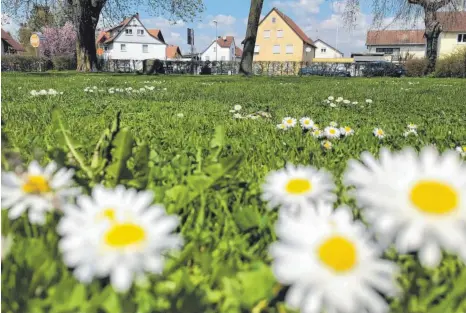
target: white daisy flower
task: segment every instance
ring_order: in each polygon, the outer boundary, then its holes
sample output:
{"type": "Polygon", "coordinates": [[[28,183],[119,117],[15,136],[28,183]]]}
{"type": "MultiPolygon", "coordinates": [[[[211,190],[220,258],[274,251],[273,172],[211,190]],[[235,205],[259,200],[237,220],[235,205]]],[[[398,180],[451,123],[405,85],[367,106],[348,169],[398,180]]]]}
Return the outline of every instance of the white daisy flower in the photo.
{"type": "Polygon", "coordinates": [[[295,118],[289,117],[285,117],[282,121],[282,123],[286,125],[289,128],[291,128],[295,126],[297,121],[296,120],[295,118]]]}
{"type": "Polygon", "coordinates": [[[338,106],[334,103],[332,103],[331,102],[330,107],[334,108],[338,106]]]}
{"type": "Polygon", "coordinates": [[[184,114],[182,113],[178,113],[177,112],[176,117],[181,118],[185,117],[184,116],[184,114]]]}
{"type": "Polygon", "coordinates": [[[116,92],[113,90],[109,90],[110,95],[111,94],[114,94],[116,92]]]}
{"type": "Polygon", "coordinates": [[[302,128],[307,129],[311,129],[314,125],[313,119],[312,121],[309,117],[304,117],[300,119],[300,123],[302,127],[302,128]]]}
{"type": "Polygon", "coordinates": [[[329,101],[333,101],[334,99],[334,97],[333,96],[329,96],[328,99],[329,101]]]}
{"type": "Polygon", "coordinates": [[[349,100],[343,100],[343,103],[345,104],[349,104],[352,102],[349,100]]]}
{"type": "Polygon", "coordinates": [[[329,139],[335,139],[340,137],[340,133],[339,129],[335,127],[329,126],[324,129],[325,136],[329,139]]]}
{"type": "Polygon", "coordinates": [[[331,150],[333,146],[331,142],[327,140],[323,140],[321,144],[323,148],[327,150],[331,150]]]}
{"type": "Polygon", "coordinates": [[[236,110],[232,109],[234,110],[229,110],[230,113],[236,113],[236,110]]]}
{"type": "Polygon", "coordinates": [[[33,96],[37,96],[38,94],[39,93],[35,90],[33,90],[29,93],[33,96]]]}
{"type": "Polygon", "coordinates": [[[320,127],[319,124],[315,123],[314,124],[312,128],[313,130],[317,130],[321,128],[320,127]]]}
{"type": "Polygon", "coordinates": [[[417,125],[412,123],[411,123],[407,125],[407,128],[411,130],[413,129],[416,130],[417,129],[417,125]]]}
{"type": "Polygon", "coordinates": [[[338,125],[339,124],[334,121],[332,121],[328,124],[333,127],[337,127],[338,125]]]}
{"type": "Polygon", "coordinates": [[[340,128],[340,133],[345,136],[349,136],[354,134],[354,130],[350,127],[349,126],[345,126],[345,127],[340,128]]]}
{"type": "Polygon", "coordinates": [[[97,86],[93,86],[94,91],[95,90],[98,89],[97,86]]]}
{"type": "Polygon", "coordinates": [[[235,111],[240,111],[242,108],[242,106],[240,105],[235,105],[234,108],[235,111]]]}
{"type": "Polygon", "coordinates": [[[3,261],[4,259],[9,253],[11,249],[13,243],[13,239],[11,235],[6,236],[1,235],[1,260],[3,261]]]}
{"type": "Polygon", "coordinates": [[[386,135],[384,131],[380,128],[375,128],[373,131],[374,136],[375,136],[380,139],[384,138],[386,135]]]}
{"type": "Polygon", "coordinates": [[[40,95],[47,95],[48,94],[47,90],[41,90],[37,93],[40,95]]]}
{"type": "Polygon", "coordinates": [[[279,129],[283,130],[287,130],[287,126],[285,124],[281,123],[282,124],[278,124],[276,127],[279,129]]]}
{"type": "Polygon", "coordinates": [[[333,212],[331,204],[319,203],[315,213],[299,219],[283,216],[277,221],[276,231],[279,241],[272,244],[270,248],[270,254],[273,258],[272,269],[277,280],[282,284],[291,286],[285,297],[286,304],[293,309],[311,313],[328,312],[354,313],[367,312],[388,312],[389,307],[380,293],[389,296],[397,295],[396,277],[399,271],[395,263],[381,258],[381,253],[374,243],[370,241],[367,231],[361,222],[353,220],[351,212],[348,208],[340,207],[333,212]]]}
{"type": "Polygon", "coordinates": [[[59,247],[63,255],[64,264],[75,269],[73,273],[80,282],[90,283],[94,277],[110,277],[111,286],[118,292],[125,292],[130,288],[134,280],[143,276],[146,272],[153,273],[161,273],[164,265],[164,259],[162,255],[166,250],[178,248],[182,242],[180,236],[172,233],[179,224],[178,218],[174,216],[167,216],[164,207],[157,205],[151,205],[154,197],[152,192],[148,191],[137,192],[133,189],[127,189],[121,185],[113,189],[107,189],[100,185],[93,188],[91,196],[83,195],[77,198],[77,205],[69,204],[64,211],[64,217],[60,220],[57,230],[62,237],[59,243],[59,247]]]}
{"type": "Polygon", "coordinates": [[[345,183],[356,187],[355,194],[359,205],[364,208],[365,214],[380,237],[380,241],[384,244],[394,243],[399,253],[418,252],[418,257],[422,265],[429,267],[437,267],[442,259],[442,249],[449,253],[459,255],[466,263],[466,233],[463,228],[466,223],[466,166],[454,151],[450,150],[441,155],[434,146],[423,147],[419,155],[411,148],[406,148],[400,152],[392,153],[386,149],[382,149],[380,160],[376,160],[369,153],[365,154],[363,164],[351,160],[344,179],[345,183]]]}
{"type": "Polygon", "coordinates": [[[239,119],[243,118],[241,114],[239,113],[237,113],[233,115],[233,118],[238,119],[239,119]]]}
{"type": "Polygon", "coordinates": [[[358,103],[359,102],[356,101],[352,102],[353,105],[357,105],[358,103]]]}
{"type": "Polygon", "coordinates": [[[45,214],[60,206],[69,198],[79,193],[79,188],[72,188],[74,171],[70,169],[63,168],[57,171],[57,165],[54,161],[50,163],[43,169],[36,160],[29,164],[27,172],[18,174],[13,172],[3,172],[1,179],[1,190],[2,208],[8,209],[8,217],[13,220],[19,218],[27,209],[29,221],[34,224],[44,224],[46,219],[45,214]]]}
{"type": "Polygon", "coordinates": [[[93,93],[95,91],[93,89],[89,89],[88,92],[93,93]]]}
{"type": "Polygon", "coordinates": [[[315,138],[322,138],[324,136],[324,132],[322,130],[318,129],[314,129],[311,134],[313,134],[311,135],[315,138]]]}
{"type": "Polygon", "coordinates": [[[373,100],[369,99],[366,99],[366,103],[370,104],[373,103],[373,100]]]}
{"type": "Polygon", "coordinates": [[[466,156],[466,146],[458,146],[454,149],[463,157],[466,156]]]}
{"type": "Polygon", "coordinates": [[[404,133],[405,138],[406,137],[412,134],[416,136],[418,136],[418,134],[416,130],[417,129],[410,129],[404,133]]]}
{"type": "Polygon", "coordinates": [[[289,164],[282,169],[269,173],[265,179],[263,190],[262,199],[268,202],[269,209],[273,209],[279,205],[289,210],[294,211],[304,207],[312,201],[320,199],[327,201],[333,201],[337,198],[333,192],[335,188],[331,174],[324,170],[319,170],[313,167],[300,165],[296,166],[289,164]]]}
{"type": "Polygon", "coordinates": [[[336,100],[336,102],[341,102],[345,99],[342,97],[338,97],[336,100]]]}

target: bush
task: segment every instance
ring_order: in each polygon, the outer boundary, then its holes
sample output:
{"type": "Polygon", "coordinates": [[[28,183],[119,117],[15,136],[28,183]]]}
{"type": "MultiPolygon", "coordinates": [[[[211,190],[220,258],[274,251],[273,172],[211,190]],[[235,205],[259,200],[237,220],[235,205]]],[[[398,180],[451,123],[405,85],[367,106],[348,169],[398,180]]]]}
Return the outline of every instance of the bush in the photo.
{"type": "Polygon", "coordinates": [[[447,77],[466,78],[466,46],[445,57],[438,60],[436,66],[435,77],[447,77]]]}
{"type": "Polygon", "coordinates": [[[406,61],[405,66],[406,72],[406,76],[412,77],[416,77],[423,76],[428,63],[428,60],[425,58],[421,59],[411,59],[406,61]]]}
{"type": "Polygon", "coordinates": [[[53,65],[50,59],[45,57],[28,56],[14,55],[3,55],[1,61],[1,71],[14,71],[31,72],[46,71],[52,69],[53,65]]]}
{"type": "Polygon", "coordinates": [[[63,70],[75,70],[77,66],[77,61],[75,56],[74,55],[72,56],[56,56],[52,57],[52,61],[54,70],[62,71],[63,70]]]}

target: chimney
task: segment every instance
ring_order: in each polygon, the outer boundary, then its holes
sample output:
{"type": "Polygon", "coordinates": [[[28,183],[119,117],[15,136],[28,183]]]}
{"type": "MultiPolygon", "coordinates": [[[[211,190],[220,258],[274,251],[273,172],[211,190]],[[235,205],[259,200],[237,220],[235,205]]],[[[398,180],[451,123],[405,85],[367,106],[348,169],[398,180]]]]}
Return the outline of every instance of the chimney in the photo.
{"type": "Polygon", "coordinates": [[[139,13],[137,13],[136,12],[135,17],[139,19],[139,13]]]}

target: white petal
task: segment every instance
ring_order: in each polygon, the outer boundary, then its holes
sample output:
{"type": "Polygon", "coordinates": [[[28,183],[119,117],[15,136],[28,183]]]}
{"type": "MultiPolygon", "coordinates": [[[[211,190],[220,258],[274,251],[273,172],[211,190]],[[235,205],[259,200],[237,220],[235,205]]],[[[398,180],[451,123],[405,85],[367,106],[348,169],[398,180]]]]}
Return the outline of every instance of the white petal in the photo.
{"type": "Polygon", "coordinates": [[[293,309],[297,309],[301,307],[301,303],[304,301],[307,294],[307,289],[305,285],[295,284],[291,286],[287,292],[285,297],[285,301],[288,306],[293,309]]]}
{"type": "Polygon", "coordinates": [[[93,278],[93,271],[91,265],[84,265],[75,269],[73,273],[74,273],[75,277],[81,282],[86,284],[91,282],[93,278]]]}
{"type": "Polygon", "coordinates": [[[32,224],[44,225],[46,221],[45,213],[40,211],[34,210],[29,210],[28,214],[29,220],[32,224]]]}
{"type": "Polygon", "coordinates": [[[137,195],[136,201],[132,204],[132,209],[139,212],[144,210],[149,207],[149,206],[152,202],[154,198],[154,196],[153,192],[149,191],[145,191],[143,192],[139,192],[137,195]]]}
{"type": "Polygon", "coordinates": [[[440,263],[442,258],[442,253],[440,249],[436,243],[431,241],[425,244],[421,249],[418,254],[418,259],[419,257],[420,262],[424,267],[433,268],[437,267],[440,263]]]}
{"type": "Polygon", "coordinates": [[[147,271],[158,274],[162,273],[163,269],[163,261],[160,257],[150,256],[146,256],[144,259],[144,266],[147,271]]]}
{"type": "Polygon", "coordinates": [[[19,217],[26,211],[27,207],[27,203],[24,201],[18,203],[10,209],[8,213],[8,217],[13,220],[13,219],[17,219],[19,217]]]}
{"type": "Polygon", "coordinates": [[[122,265],[118,265],[112,272],[110,279],[112,285],[114,289],[118,292],[125,292],[131,287],[133,276],[133,274],[129,269],[122,265]]]}
{"type": "Polygon", "coordinates": [[[45,176],[50,177],[57,169],[57,163],[55,161],[51,161],[46,167],[44,171],[44,175],[47,175],[45,176]]]}
{"type": "Polygon", "coordinates": [[[39,164],[36,160],[34,160],[29,164],[28,169],[28,173],[32,175],[41,175],[42,173],[42,169],[39,164]]]}
{"type": "MultiPolygon", "coordinates": [[[[2,198],[2,200],[1,204],[2,208],[9,208],[21,199],[22,195],[19,191],[17,192],[11,193],[6,197],[2,198]]],[[[6,187],[2,187],[3,190],[6,187]]]]}
{"type": "Polygon", "coordinates": [[[397,236],[396,242],[396,246],[399,252],[406,253],[418,250],[422,244],[425,237],[423,225],[419,223],[412,222],[399,232],[397,236]]]}
{"type": "Polygon", "coordinates": [[[322,302],[322,293],[318,290],[311,290],[306,295],[302,304],[302,313],[319,313],[321,312],[322,302]]]}

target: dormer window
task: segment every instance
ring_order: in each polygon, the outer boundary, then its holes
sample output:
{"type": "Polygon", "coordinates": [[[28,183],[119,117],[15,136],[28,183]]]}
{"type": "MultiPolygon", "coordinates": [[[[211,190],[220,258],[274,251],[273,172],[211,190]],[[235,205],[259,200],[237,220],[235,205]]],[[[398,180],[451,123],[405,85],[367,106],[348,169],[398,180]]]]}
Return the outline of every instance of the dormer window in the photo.
{"type": "Polygon", "coordinates": [[[144,30],[142,29],[138,29],[137,31],[137,35],[141,35],[139,36],[144,35],[144,30]]]}
{"type": "Polygon", "coordinates": [[[128,35],[132,35],[133,33],[132,34],[132,29],[127,29],[129,28],[125,29],[125,34],[128,35]]]}

